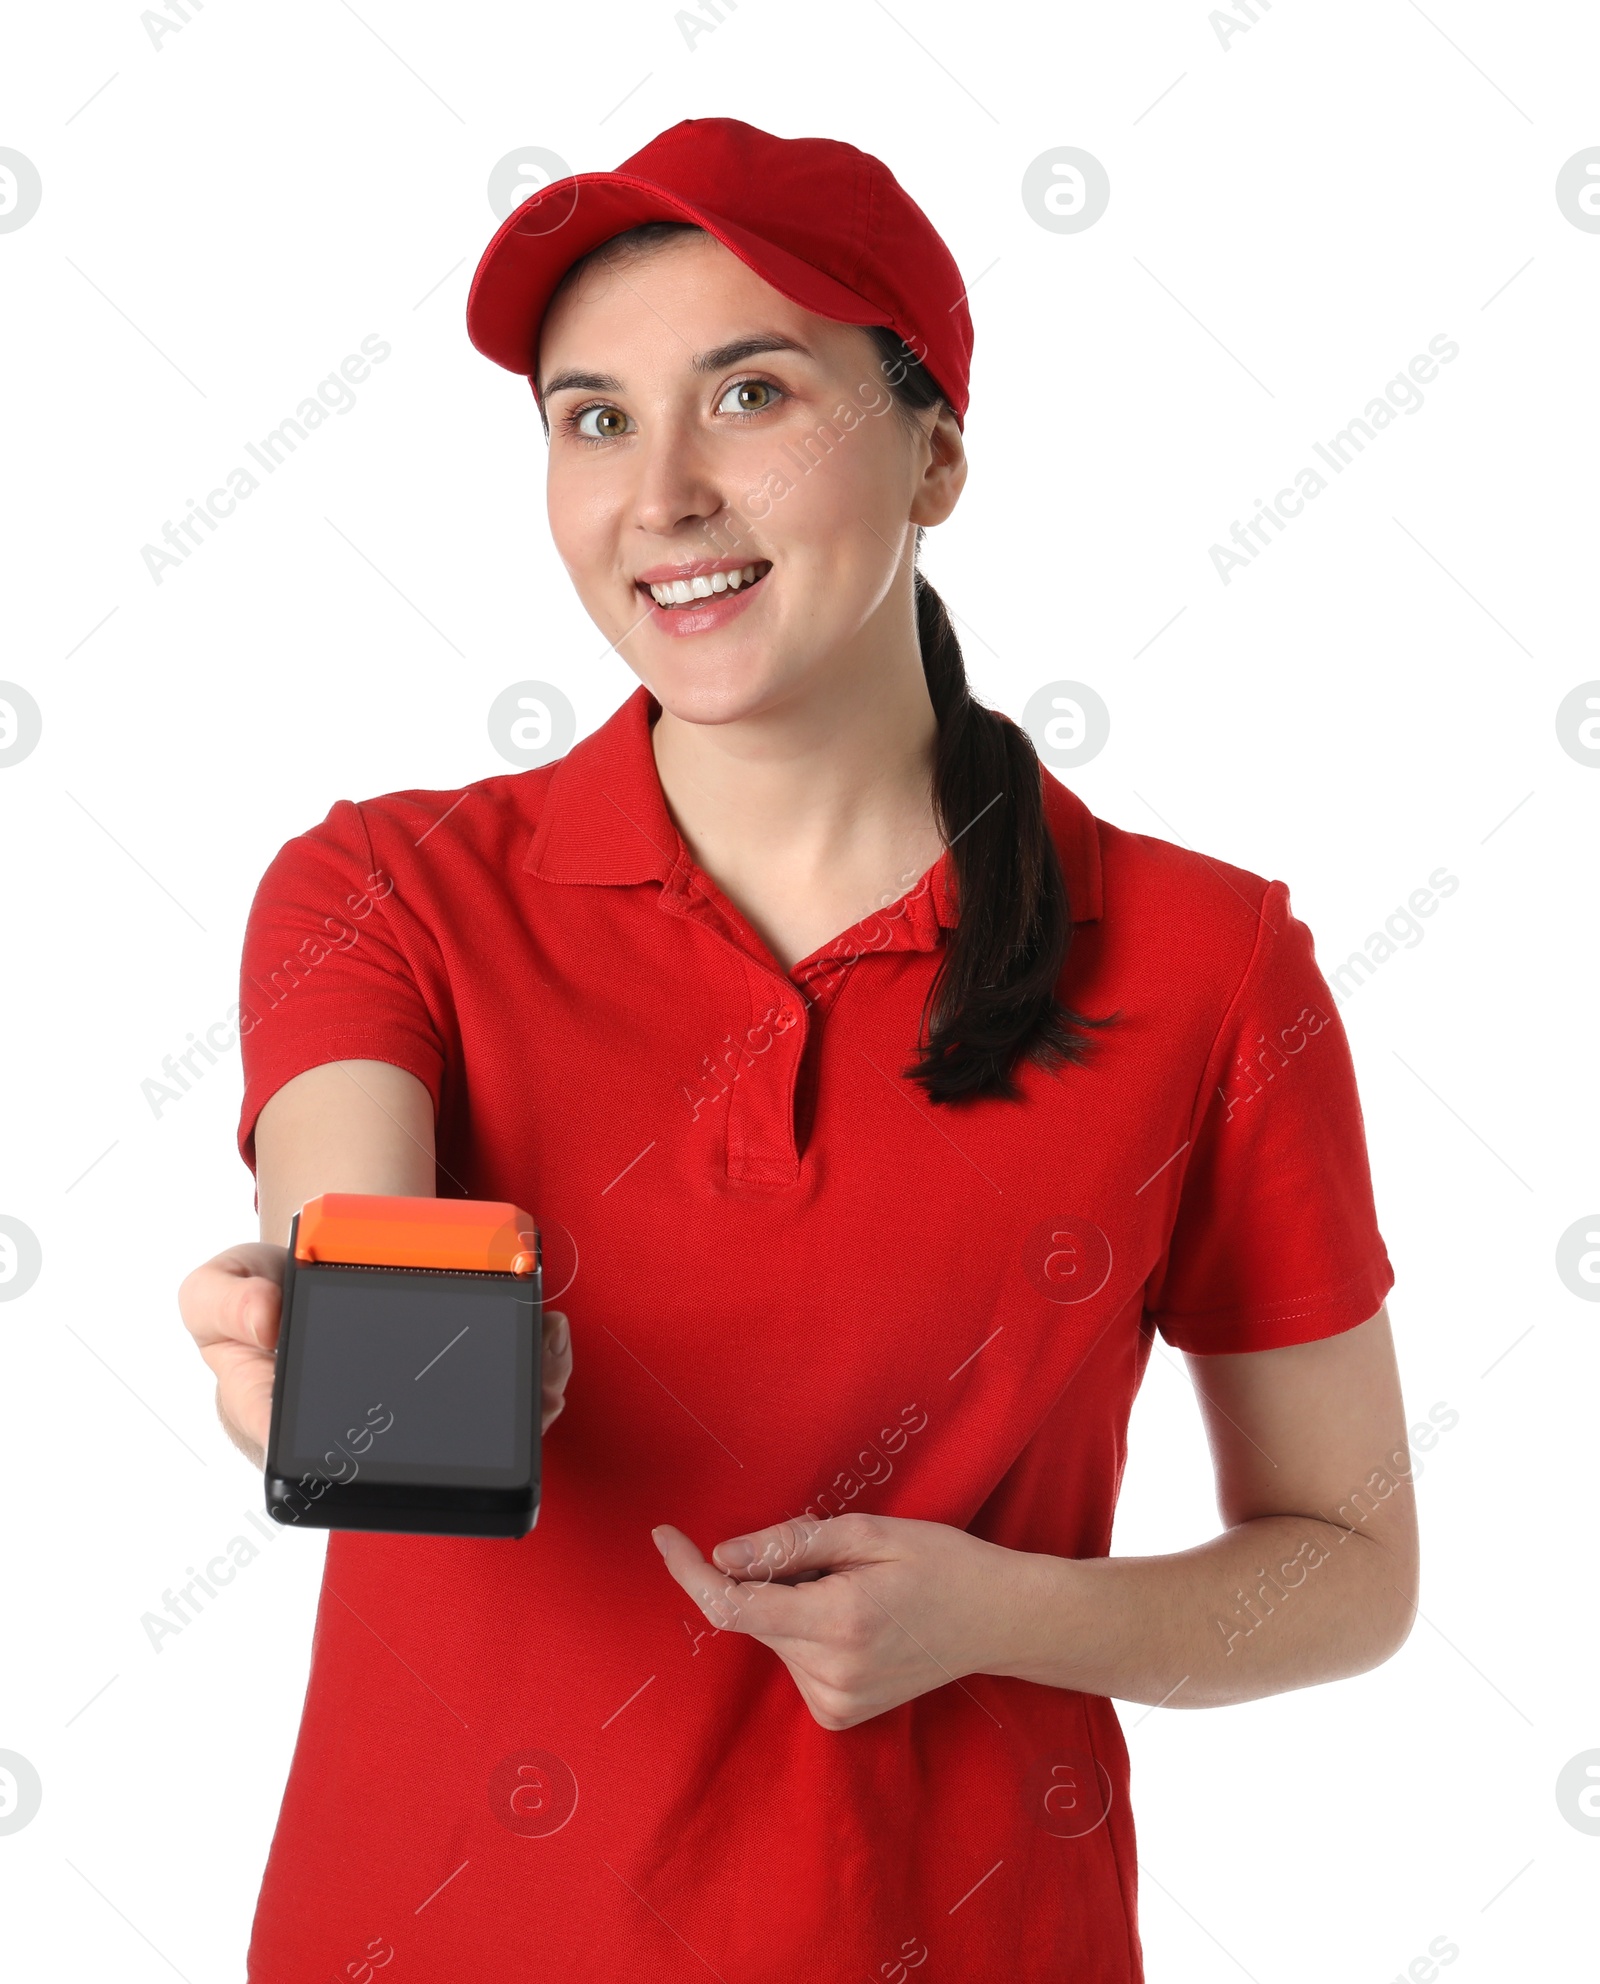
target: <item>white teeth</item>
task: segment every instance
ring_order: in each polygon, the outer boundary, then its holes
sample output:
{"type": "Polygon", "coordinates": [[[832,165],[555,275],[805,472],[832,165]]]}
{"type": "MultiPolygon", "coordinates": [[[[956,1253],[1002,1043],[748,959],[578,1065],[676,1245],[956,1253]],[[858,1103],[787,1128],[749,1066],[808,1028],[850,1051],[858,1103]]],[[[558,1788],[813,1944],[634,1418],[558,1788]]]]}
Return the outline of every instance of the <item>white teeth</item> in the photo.
{"type": "Polygon", "coordinates": [[[665,607],[685,604],[692,600],[709,597],[728,589],[738,590],[742,585],[754,582],[758,566],[754,563],[736,571],[700,575],[690,580],[678,580],[650,585],[649,590],[657,605],[665,607]]]}

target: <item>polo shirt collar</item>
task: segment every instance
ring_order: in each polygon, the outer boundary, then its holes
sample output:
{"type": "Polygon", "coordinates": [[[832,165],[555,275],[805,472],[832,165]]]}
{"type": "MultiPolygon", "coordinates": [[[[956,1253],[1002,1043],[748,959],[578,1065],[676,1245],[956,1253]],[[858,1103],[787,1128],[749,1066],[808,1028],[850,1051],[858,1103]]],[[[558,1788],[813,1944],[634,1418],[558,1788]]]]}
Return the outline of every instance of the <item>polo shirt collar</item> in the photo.
{"type": "MultiPolygon", "coordinates": [[[[573,746],[556,765],[522,866],[540,879],[560,883],[603,885],[660,881],[673,899],[702,880],[667,807],[654,757],[650,731],[661,706],[642,682],[599,728],[573,746]]],[[[1045,768],[1042,779],[1047,814],[1059,848],[1075,923],[1098,920],[1102,907],[1099,839],[1095,820],[1083,802],[1045,768]]],[[[933,948],[941,930],[955,926],[954,857],[948,848],[932,871],[932,886],[913,906],[933,911],[915,920],[924,948],[933,948]]]]}

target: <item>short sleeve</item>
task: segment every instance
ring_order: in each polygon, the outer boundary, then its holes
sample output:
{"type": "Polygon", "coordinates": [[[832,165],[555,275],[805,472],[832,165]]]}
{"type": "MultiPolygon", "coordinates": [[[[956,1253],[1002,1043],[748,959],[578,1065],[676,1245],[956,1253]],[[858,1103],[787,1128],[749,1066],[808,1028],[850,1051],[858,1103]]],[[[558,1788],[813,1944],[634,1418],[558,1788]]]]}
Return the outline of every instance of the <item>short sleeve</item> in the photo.
{"type": "Polygon", "coordinates": [[[395,880],[376,860],[360,807],[340,800],[318,827],[285,843],[262,877],[247,920],[240,979],[240,1042],[245,1084],[238,1133],[239,1152],[253,1172],[255,1123],[268,1098],[294,1076],[312,1067],[343,1059],[376,1059],[400,1066],[424,1081],[438,1112],[446,1052],[400,932],[395,880]]]}
{"type": "Polygon", "coordinates": [[[1146,1289],[1146,1316],[1172,1345],[1187,1352],[1212,1354],[1276,1348],[1335,1335],[1376,1315],[1395,1278],[1376,1219],[1363,1119],[1348,1040],[1305,924],[1293,916],[1286,884],[1273,880],[1263,896],[1253,954],[1215,1036],[1196,1106],[1178,1204],[1166,1249],[1146,1289]]]}

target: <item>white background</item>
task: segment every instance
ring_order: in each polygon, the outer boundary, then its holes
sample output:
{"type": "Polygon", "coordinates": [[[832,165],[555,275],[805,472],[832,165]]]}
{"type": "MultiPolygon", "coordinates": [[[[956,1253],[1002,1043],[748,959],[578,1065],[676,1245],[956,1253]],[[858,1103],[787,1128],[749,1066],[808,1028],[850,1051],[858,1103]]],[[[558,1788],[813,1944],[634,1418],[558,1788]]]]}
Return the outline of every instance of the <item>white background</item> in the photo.
{"type": "MultiPolygon", "coordinates": [[[[546,535],[542,443],[528,387],[472,350],[462,320],[497,159],[540,144],[581,170],[611,167],[680,116],[736,114],[780,134],[841,136],[884,158],[945,234],[971,287],[976,336],[968,491],[925,562],[957,614],[977,693],[1014,715],[1047,682],[1088,682],[1112,712],[1107,748],[1065,778],[1102,817],[1286,880],[1330,972],[1443,864],[1461,885],[1347,1000],[1411,1419],[1442,1401],[1460,1420],[1423,1460],[1424,1614],[1402,1654],[1367,1678],[1223,1711],[1128,1710],[1152,1984],[1385,1984],[1443,1936],[1460,1980],[1586,1975],[1600,1842],[1562,1819],[1556,1774],[1599,1740],[1591,1522],[1598,1311],[1557,1277],[1556,1241],[1600,1202],[1594,1159],[1595,820],[1600,774],[1559,747],[1557,705],[1593,677],[1595,336],[1600,240],[1558,209],[1557,170],[1600,139],[1593,10],[1394,0],[1354,10],[1280,0],[1224,45],[1203,3],[1041,10],[749,0],[690,45],[669,5],[558,9],[326,0],[286,11],[213,0],[155,46],[135,4],[18,11],[0,81],[0,140],[38,166],[43,204],[0,244],[4,369],[4,663],[44,710],[40,747],[0,775],[9,971],[1,1209],[40,1236],[43,1274],[0,1318],[0,1454],[7,1521],[0,1741],[41,1773],[41,1812],[0,1844],[4,1940],[18,1978],[236,1979],[298,1719],[321,1556],[317,1538],[285,1534],[158,1654],[139,1622],[260,1508],[260,1480],[225,1440],[174,1301],[184,1271],[254,1227],[250,1179],[235,1152],[238,1051],[156,1117],[140,1085],[232,1006],[245,909],[272,852],[344,798],[500,773],[485,727],[491,699],[526,676],[561,685],[590,732],[635,684],[580,610],[546,535]],[[337,416],[159,586],[140,553],[374,332],[393,350],[337,416]],[[1442,332],[1461,352],[1346,473],[1226,586],[1208,554],[1442,332]],[[1023,206],[1026,166],[1062,144],[1104,161],[1112,200],[1087,232],[1050,233],[1023,206]]],[[[1137,1405],[1117,1549],[1182,1548],[1215,1527],[1207,1462],[1187,1376],[1163,1348],[1137,1405]]]]}

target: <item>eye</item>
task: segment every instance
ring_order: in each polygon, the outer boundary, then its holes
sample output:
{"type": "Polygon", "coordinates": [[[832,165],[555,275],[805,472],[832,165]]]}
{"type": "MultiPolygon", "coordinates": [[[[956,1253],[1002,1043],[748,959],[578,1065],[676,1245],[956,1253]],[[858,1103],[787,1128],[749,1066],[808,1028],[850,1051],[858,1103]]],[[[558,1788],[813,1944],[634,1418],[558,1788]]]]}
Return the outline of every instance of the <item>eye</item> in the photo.
{"type": "Polygon", "coordinates": [[[586,441],[599,442],[616,438],[627,430],[627,416],[617,407],[600,403],[581,407],[568,417],[566,425],[570,431],[586,441]],[[592,428],[585,424],[593,418],[597,427],[592,428]]]}
{"type": "Polygon", "coordinates": [[[778,399],[785,396],[782,389],[765,380],[751,378],[738,381],[728,388],[718,406],[718,411],[732,413],[736,418],[764,411],[776,404],[778,399]],[[726,402],[736,395],[737,403],[730,407],[726,402]]]}

